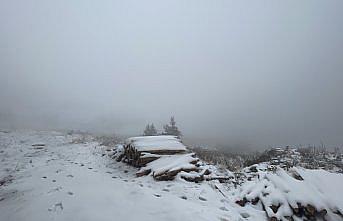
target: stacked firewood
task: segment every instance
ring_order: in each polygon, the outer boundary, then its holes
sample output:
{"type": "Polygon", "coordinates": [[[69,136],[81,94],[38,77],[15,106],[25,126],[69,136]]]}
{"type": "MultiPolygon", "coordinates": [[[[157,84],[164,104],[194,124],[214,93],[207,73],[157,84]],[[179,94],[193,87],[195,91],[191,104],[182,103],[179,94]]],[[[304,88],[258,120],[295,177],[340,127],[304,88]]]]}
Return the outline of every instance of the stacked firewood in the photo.
{"type": "Polygon", "coordinates": [[[200,170],[198,163],[199,159],[193,154],[178,154],[176,155],[165,155],[149,163],[138,171],[136,175],[141,176],[146,175],[151,173],[155,180],[161,181],[164,180],[173,180],[178,173],[182,172],[186,173],[195,172],[199,172],[200,170]]]}
{"type": "Polygon", "coordinates": [[[242,207],[249,205],[257,205],[265,211],[268,218],[273,221],[286,220],[335,220],[343,217],[341,210],[331,204],[327,204],[328,200],[321,190],[317,190],[315,186],[310,185],[310,181],[306,180],[295,167],[287,172],[279,167],[273,173],[267,172],[253,166],[245,170],[246,185],[242,185],[239,196],[235,202],[242,207]]]}
{"type": "Polygon", "coordinates": [[[169,180],[173,180],[178,174],[179,177],[191,182],[198,182],[206,180],[218,180],[221,182],[225,182],[233,178],[231,177],[220,176],[212,175],[211,171],[196,157],[194,153],[190,153],[177,137],[171,136],[149,136],[145,137],[135,137],[127,139],[122,149],[118,155],[117,160],[125,162],[141,169],[135,175],[140,176],[151,175],[156,181],[169,180]]]}
{"type": "Polygon", "coordinates": [[[144,136],[142,137],[133,137],[127,139],[124,145],[124,150],[123,154],[127,163],[137,167],[142,167],[151,162],[161,157],[166,155],[170,155],[181,154],[186,153],[187,149],[186,148],[177,137],[171,136],[144,136]]]}
{"type": "MultiPolygon", "coordinates": [[[[298,217],[302,219],[305,218],[309,220],[325,220],[325,215],[327,214],[327,210],[325,209],[318,209],[312,205],[310,204],[305,204],[305,205],[299,202],[298,201],[297,206],[293,207],[290,206],[292,210],[290,215],[284,216],[283,217],[284,219],[289,220],[294,220],[295,217],[298,217]]],[[[260,201],[262,204],[262,206],[266,212],[267,215],[271,221],[275,221],[284,220],[279,218],[278,219],[277,214],[279,210],[283,205],[281,204],[273,205],[275,204],[270,205],[266,205],[263,200],[262,200],[258,197],[255,198],[250,200],[244,197],[243,199],[239,200],[236,201],[237,204],[243,207],[248,204],[257,205],[260,201]]],[[[334,212],[338,215],[340,215],[340,211],[334,212]]]]}
{"type": "Polygon", "coordinates": [[[124,154],[127,163],[132,165],[136,167],[141,167],[161,157],[166,155],[170,155],[181,154],[186,153],[186,150],[182,150],[176,149],[175,150],[171,149],[150,149],[152,150],[146,149],[142,150],[138,149],[131,143],[124,145],[124,154]]]}

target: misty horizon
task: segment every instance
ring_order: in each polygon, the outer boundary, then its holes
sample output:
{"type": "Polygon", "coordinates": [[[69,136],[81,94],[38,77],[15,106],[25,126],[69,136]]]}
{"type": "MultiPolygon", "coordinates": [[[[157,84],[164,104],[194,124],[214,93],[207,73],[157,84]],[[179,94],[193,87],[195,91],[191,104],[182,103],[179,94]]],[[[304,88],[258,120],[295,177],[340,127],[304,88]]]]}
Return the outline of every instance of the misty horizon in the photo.
{"type": "Polygon", "coordinates": [[[171,116],[175,116],[177,124],[186,140],[213,145],[242,146],[256,149],[271,146],[323,144],[329,147],[343,147],[343,86],[343,26],[342,1],[293,1],[269,3],[221,1],[214,3],[194,1],[186,2],[178,1],[168,2],[150,1],[146,2],[106,1],[102,2],[82,1],[65,1],[51,2],[40,0],[35,3],[4,0],[0,12],[0,129],[77,130],[123,135],[140,135],[146,124],[153,123],[161,131],[164,124],[168,123],[171,116]]]}

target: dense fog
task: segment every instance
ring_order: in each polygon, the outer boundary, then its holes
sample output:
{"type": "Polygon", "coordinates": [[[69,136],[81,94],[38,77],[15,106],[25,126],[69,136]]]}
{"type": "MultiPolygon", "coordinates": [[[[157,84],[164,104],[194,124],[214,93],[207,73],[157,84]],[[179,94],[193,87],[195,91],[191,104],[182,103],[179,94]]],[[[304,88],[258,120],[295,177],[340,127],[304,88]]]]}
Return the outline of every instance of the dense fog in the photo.
{"type": "Polygon", "coordinates": [[[237,147],[261,148],[271,145],[304,144],[324,144],[328,146],[343,146],[343,132],[343,1],[267,1],[263,2],[223,1],[89,1],[1,0],[0,15],[0,129],[53,129],[60,130],[79,129],[85,131],[131,135],[141,134],[147,123],[153,123],[161,130],[163,124],[168,123],[170,116],[175,116],[176,121],[185,138],[197,143],[220,144],[237,147]]]}

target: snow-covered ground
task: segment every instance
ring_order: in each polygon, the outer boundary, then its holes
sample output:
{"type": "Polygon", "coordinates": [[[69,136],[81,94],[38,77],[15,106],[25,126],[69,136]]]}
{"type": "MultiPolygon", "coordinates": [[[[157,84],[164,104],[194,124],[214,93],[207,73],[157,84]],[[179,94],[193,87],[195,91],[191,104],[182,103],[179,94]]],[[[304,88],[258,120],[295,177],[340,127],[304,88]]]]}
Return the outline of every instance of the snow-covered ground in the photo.
{"type": "MultiPolygon", "coordinates": [[[[295,179],[288,175],[282,170],[274,172],[260,171],[264,164],[258,165],[254,175],[246,171],[242,171],[246,178],[241,185],[227,184],[221,184],[217,180],[198,183],[188,182],[178,178],[174,181],[166,181],[156,182],[151,176],[135,177],[138,169],[112,159],[106,153],[106,148],[93,141],[79,143],[71,142],[79,139],[73,135],[67,135],[57,132],[14,131],[6,133],[0,131],[0,221],[74,220],[72,221],[103,220],[224,220],[236,221],[249,220],[253,221],[268,220],[268,216],[260,204],[253,204],[249,202],[259,196],[261,201],[265,204],[275,201],[293,203],[293,200],[307,200],[315,206],[319,203],[321,208],[343,211],[343,192],[339,186],[343,186],[343,175],[330,173],[320,170],[314,171],[302,169],[296,169],[303,181],[295,179]],[[243,208],[236,201],[245,197],[249,199],[243,208]]],[[[284,220],[282,212],[292,214],[286,203],[284,208],[279,210],[277,217],[284,220]]],[[[329,215],[328,220],[343,220],[341,216],[328,211],[329,215]]],[[[209,166],[215,171],[215,166],[209,166]]],[[[300,217],[293,220],[301,220],[300,217]]]]}
{"type": "Polygon", "coordinates": [[[89,142],[85,144],[71,144],[73,137],[55,132],[14,132],[6,133],[0,132],[0,179],[5,178],[9,181],[0,187],[0,221],[74,220],[72,221],[100,220],[243,220],[245,216],[250,220],[265,220],[265,214],[260,212],[248,214],[245,208],[240,208],[221,194],[210,182],[198,184],[179,180],[175,181],[157,182],[150,177],[144,177],[136,178],[135,173],[137,169],[120,162],[116,162],[104,154],[104,148],[98,146],[97,142],[89,142]],[[34,144],[45,144],[45,146],[31,146],[34,144]]]}

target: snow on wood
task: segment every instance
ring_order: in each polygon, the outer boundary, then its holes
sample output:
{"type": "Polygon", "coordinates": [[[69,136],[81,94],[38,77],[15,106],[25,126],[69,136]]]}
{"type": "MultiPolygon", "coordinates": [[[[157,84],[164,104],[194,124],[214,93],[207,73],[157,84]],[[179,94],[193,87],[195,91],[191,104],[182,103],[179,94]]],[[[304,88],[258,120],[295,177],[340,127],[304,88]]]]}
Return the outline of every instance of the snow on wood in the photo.
{"type": "Polygon", "coordinates": [[[177,137],[164,135],[165,136],[149,136],[133,137],[126,140],[126,145],[131,145],[138,151],[143,152],[156,153],[168,151],[175,152],[183,152],[187,150],[186,148],[177,137]]]}
{"type": "Polygon", "coordinates": [[[221,174],[220,176],[212,174],[212,170],[209,169],[209,165],[199,162],[199,160],[194,153],[190,153],[177,137],[173,136],[145,136],[143,137],[135,137],[127,139],[124,145],[124,153],[116,158],[120,160],[124,157],[124,161],[134,166],[142,168],[135,174],[138,176],[144,176],[150,174],[154,177],[155,180],[173,180],[179,173],[179,177],[191,182],[198,182],[206,180],[208,181],[213,180],[217,180],[220,182],[225,182],[233,178],[233,176],[225,174],[221,174]]]}
{"type": "Polygon", "coordinates": [[[289,173],[278,167],[274,173],[258,171],[258,178],[245,183],[241,187],[240,194],[236,201],[240,206],[244,206],[248,203],[255,205],[260,204],[264,209],[271,220],[283,220],[298,217],[313,220],[328,218],[328,220],[339,220],[343,210],[343,200],[339,193],[341,192],[341,186],[343,182],[343,176],[331,173],[322,170],[314,171],[302,169],[292,168],[289,173]]]}
{"type": "Polygon", "coordinates": [[[163,155],[169,155],[176,154],[185,153],[187,149],[186,148],[177,137],[173,136],[144,136],[142,137],[136,137],[128,138],[125,143],[124,148],[124,154],[128,163],[135,166],[139,167],[144,166],[148,163],[153,161],[159,158],[163,155]]]}
{"type": "Polygon", "coordinates": [[[143,167],[135,174],[138,176],[142,176],[150,174],[154,177],[155,180],[173,180],[178,173],[182,171],[187,172],[196,171],[196,172],[200,171],[199,166],[195,164],[200,160],[193,154],[186,153],[187,149],[176,136],[145,136],[143,137],[135,137],[127,139],[125,143],[125,153],[126,161],[130,164],[139,167],[143,167]]]}
{"type": "Polygon", "coordinates": [[[199,159],[194,157],[194,154],[184,154],[180,155],[171,155],[161,156],[160,158],[149,163],[139,171],[138,170],[138,175],[143,174],[151,173],[153,177],[157,180],[172,180],[179,172],[183,171],[188,172],[195,171],[199,171],[199,169],[196,164],[197,163],[199,159]]]}

